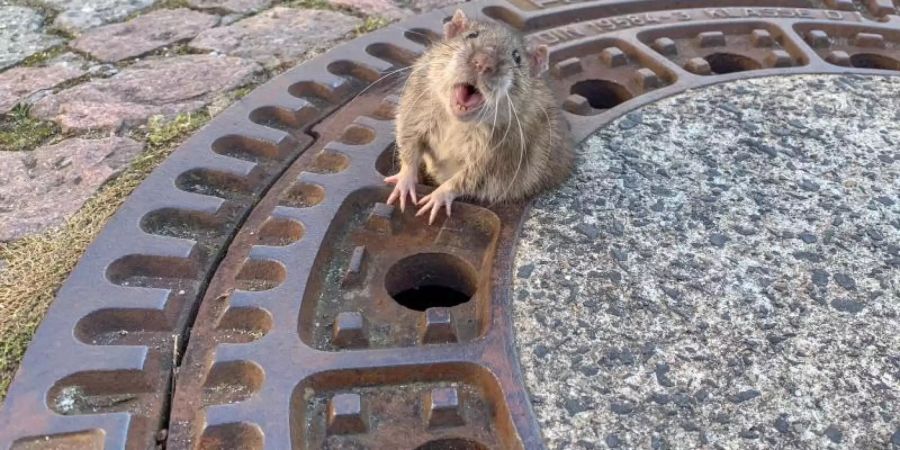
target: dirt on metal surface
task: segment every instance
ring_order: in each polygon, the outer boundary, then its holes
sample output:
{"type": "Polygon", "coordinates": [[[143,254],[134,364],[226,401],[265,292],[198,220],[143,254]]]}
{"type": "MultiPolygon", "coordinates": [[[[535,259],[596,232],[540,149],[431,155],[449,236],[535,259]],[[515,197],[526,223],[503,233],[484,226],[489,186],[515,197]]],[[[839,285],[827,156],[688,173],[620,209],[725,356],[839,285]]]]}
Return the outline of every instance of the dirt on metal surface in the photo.
{"type": "MultiPolygon", "coordinates": [[[[0,415],[0,447],[20,449],[146,449],[164,445],[170,449],[269,449],[368,448],[429,449],[540,448],[544,445],[519,373],[510,317],[510,265],[526,204],[493,207],[460,203],[453,217],[431,225],[383,204],[388,192],[381,179],[393,169],[393,106],[403,73],[372,84],[391,71],[409,65],[440,29],[451,8],[408,20],[350,42],[265,84],[226,111],[187,142],[139,187],[93,244],[57,296],[26,355],[0,415]]],[[[502,22],[551,47],[551,83],[579,140],[630,109],[694,87],[754,76],[806,73],[900,73],[900,5],[889,0],[584,1],[494,0],[464,5],[468,14],[502,22]]]]}

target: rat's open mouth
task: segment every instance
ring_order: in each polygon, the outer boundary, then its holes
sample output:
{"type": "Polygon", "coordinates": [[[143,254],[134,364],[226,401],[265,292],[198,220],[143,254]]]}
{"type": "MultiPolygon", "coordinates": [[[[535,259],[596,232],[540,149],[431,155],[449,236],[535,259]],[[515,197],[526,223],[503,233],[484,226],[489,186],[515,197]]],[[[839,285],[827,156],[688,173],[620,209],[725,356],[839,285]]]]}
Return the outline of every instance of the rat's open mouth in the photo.
{"type": "Polygon", "coordinates": [[[453,92],[454,112],[459,116],[463,116],[467,115],[481,107],[485,101],[484,97],[477,87],[468,83],[458,83],[453,88],[453,92]]]}

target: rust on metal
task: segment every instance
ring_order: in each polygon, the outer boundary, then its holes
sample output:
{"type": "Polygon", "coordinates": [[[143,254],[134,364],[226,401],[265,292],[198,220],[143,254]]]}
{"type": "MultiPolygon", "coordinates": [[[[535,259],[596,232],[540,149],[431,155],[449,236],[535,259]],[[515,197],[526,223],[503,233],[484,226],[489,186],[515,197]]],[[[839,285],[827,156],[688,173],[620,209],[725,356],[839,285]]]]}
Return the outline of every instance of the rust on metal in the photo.
{"type": "MultiPolygon", "coordinates": [[[[531,449],[544,447],[520,374],[514,348],[509,295],[511,262],[526,203],[496,206],[464,203],[433,226],[383,203],[388,192],[381,179],[394,170],[392,116],[403,75],[388,73],[409,65],[439,33],[449,7],[402,22],[354,40],[281,75],[240,100],[184,144],[134,192],[84,256],[59,293],[23,361],[0,415],[0,447],[18,449],[148,449],[164,444],[167,449],[308,449],[331,448],[465,449],[531,449]]],[[[810,73],[900,74],[900,19],[897,2],[887,0],[628,0],[565,2],[556,0],[487,0],[464,5],[467,13],[506,24],[551,47],[550,83],[579,141],[626,111],[688,89],[748,77],[810,73]]]]}

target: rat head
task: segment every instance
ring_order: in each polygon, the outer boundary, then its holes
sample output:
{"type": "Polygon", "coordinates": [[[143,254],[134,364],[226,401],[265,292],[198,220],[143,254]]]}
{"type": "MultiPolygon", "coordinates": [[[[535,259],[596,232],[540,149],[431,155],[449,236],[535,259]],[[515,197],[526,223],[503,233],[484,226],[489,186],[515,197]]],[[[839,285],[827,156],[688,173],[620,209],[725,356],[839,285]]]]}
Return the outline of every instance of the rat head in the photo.
{"type": "Polygon", "coordinates": [[[440,97],[446,100],[450,113],[460,121],[484,120],[489,121],[497,117],[495,109],[506,112],[506,107],[498,108],[516,94],[511,90],[521,90],[541,75],[548,65],[548,50],[545,45],[528,47],[520,36],[504,26],[469,20],[461,10],[457,10],[451,19],[444,24],[444,40],[438,50],[450,58],[448,64],[439,70],[438,76],[441,80],[438,87],[440,97]]]}

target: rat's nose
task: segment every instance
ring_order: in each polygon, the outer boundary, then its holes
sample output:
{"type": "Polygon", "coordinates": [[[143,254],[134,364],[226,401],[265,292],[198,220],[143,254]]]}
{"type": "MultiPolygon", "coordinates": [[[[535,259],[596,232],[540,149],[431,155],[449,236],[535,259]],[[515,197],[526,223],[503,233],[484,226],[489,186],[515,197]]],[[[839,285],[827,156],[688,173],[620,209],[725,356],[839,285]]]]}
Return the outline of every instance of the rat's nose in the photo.
{"type": "Polygon", "coordinates": [[[495,68],[495,64],[493,58],[483,53],[479,53],[474,56],[473,61],[473,65],[477,72],[484,74],[489,74],[493,72],[495,68]]]}

